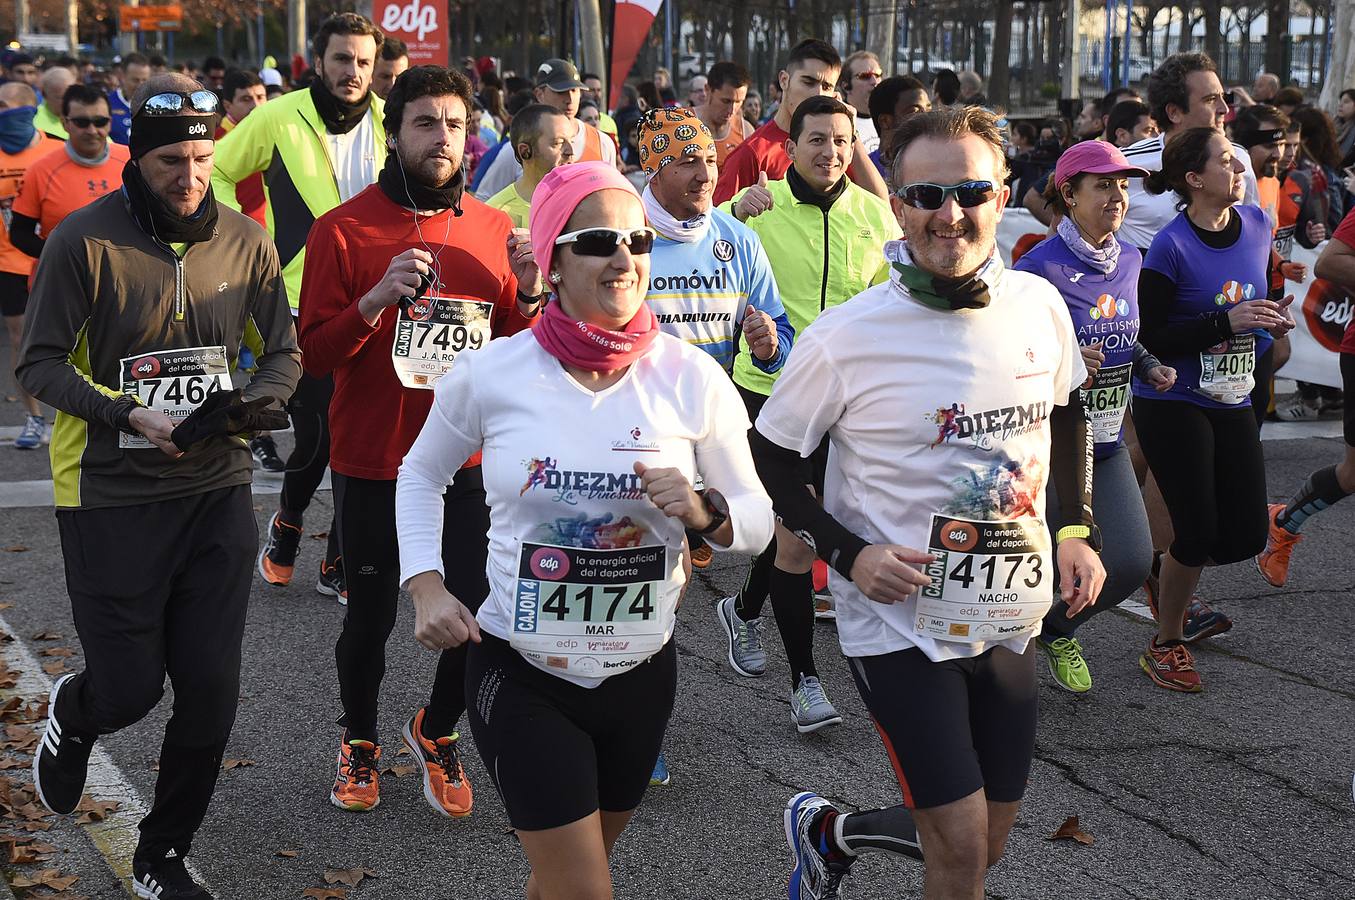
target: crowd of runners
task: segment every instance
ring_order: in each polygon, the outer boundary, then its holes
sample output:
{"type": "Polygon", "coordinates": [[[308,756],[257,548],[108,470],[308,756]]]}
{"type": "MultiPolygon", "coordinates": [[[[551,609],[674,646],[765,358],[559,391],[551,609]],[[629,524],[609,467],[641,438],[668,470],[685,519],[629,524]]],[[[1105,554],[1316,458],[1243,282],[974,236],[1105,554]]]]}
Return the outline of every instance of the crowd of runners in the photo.
{"type": "MultiPolygon", "coordinates": [[[[248,597],[303,577],[346,606],[335,650],[338,720],[331,803],[357,813],[381,803],[379,704],[387,654],[414,651],[407,635],[390,644],[403,591],[413,600],[416,642],[438,657],[425,703],[400,715],[428,805],[449,818],[471,817],[477,800],[462,760],[465,727],[493,783],[478,802],[502,804],[530,863],[529,900],[611,897],[608,855],[650,786],[671,779],[661,748],[680,677],[673,628],[693,573],[725,552],[747,568],[741,588],[700,619],[723,634],[732,671],[756,679],[768,672],[768,603],[788,666],[791,727],[802,734],[841,724],[818,667],[847,665],[898,781],[898,805],[848,813],[807,788],[785,804],[791,900],[832,899],[867,850],[922,861],[927,898],[979,898],[1017,817],[1035,753],[1039,660],[1064,690],[1090,691],[1091,618],[1144,589],[1157,624],[1137,661],[1155,687],[1202,691],[1190,645],[1234,626],[1208,603],[1207,568],[1254,560],[1262,578],[1280,587],[1306,520],[1355,490],[1355,417],[1335,390],[1313,387],[1289,419],[1343,412],[1346,455],[1270,507],[1260,437],[1294,321],[1284,283],[1319,276],[1355,293],[1355,220],[1335,167],[1350,143],[1319,110],[1225,89],[1208,55],[1173,54],[1145,80],[1085,106],[1068,141],[988,109],[974,73],[886,77],[877,55],[807,39],[790,48],[765,99],[739,62],[719,61],[681,98],[665,78],[625,87],[621,109],[606,110],[599,78],[551,58],[523,78],[475,61],[464,70],[408,65],[407,51],[360,15],[339,12],[318,27],[309,71],[246,73],[210,59],[195,77],[134,53],[105,75],[10,53],[0,94],[0,291],[28,419],[17,448],[49,444],[65,576],[86,668],[56,681],[32,774],[41,801],[56,814],[76,809],[95,742],[142,719],[174,685],[155,793],[131,867],[139,898],[208,898],[183,864],[209,806],[236,707],[248,597]],[[329,469],[335,508],[319,572],[297,571],[306,512],[329,469]],[[255,467],[282,473],[283,491],[260,539],[249,493],[255,467]],[[999,250],[996,227],[1009,205],[1025,205],[1049,229],[999,250]],[[1287,259],[1292,245],[1328,240],[1313,274],[1287,259]],[[816,617],[832,620],[841,652],[815,653],[816,617]],[[294,445],[284,461],[269,433],[290,428],[294,445]]],[[[1347,390],[1355,390],[1355,330],[1347,331],[1339,366],[1347,390]]]]}

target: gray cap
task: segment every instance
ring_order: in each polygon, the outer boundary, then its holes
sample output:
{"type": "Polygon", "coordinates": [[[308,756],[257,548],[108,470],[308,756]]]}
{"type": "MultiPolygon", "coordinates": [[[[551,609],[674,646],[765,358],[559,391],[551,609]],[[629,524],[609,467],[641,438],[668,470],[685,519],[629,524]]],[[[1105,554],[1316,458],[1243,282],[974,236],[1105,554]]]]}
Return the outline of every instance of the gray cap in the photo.
{"type": "Polygon", "coordinates": [[[585,87],[580,79],[578,70],[570,60],[556,58],[547,60],[537,68],[534,82],[536,86],[545,86],[556,92],[563,92],[575,89],[581,89],[585,87]]]}

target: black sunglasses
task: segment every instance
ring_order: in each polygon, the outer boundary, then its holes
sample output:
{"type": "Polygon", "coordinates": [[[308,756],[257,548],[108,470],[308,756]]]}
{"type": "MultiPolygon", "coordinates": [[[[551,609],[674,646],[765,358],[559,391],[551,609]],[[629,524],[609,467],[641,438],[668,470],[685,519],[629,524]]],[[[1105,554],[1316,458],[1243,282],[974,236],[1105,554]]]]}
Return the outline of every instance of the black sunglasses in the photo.
{"type": "Polygon", "coordinates": [[[137,114],[149,116],[172,116],[181,114],[186,106],[193,111],[202,114],[216,113],[219,109],[219,97],[213,92],[205,89],[191,92],[163,92],[148,98],[137,114]]]}
{"type": "Polygon", "coordinates": [[[92,126],[100,129],[109,126],[111,118],[106,116],[88,117],[69,117],[69,122],[77,128],[84,129],[92,126]]]}
{"type": "Polygon", "coordinates": [[[648,228],[626,230],[599,227],[567,233],[556,239],[555,245],[571,244],[575,255],[601,257],[611,257],[622,242],[626,243],[632,254],[647,254],[651,252],[656,233],[648,228]]]}
{"type": "Polygon", "coordinates": [[[895,192],[898,197],[915,208],[932,211],[940,209],[950,195],[954,195],[958,205],[966,209],[980,206],[996,197],[996,189],[992,181],[969,181],[952,185],[917,182],[902,186],[895,192]]]}

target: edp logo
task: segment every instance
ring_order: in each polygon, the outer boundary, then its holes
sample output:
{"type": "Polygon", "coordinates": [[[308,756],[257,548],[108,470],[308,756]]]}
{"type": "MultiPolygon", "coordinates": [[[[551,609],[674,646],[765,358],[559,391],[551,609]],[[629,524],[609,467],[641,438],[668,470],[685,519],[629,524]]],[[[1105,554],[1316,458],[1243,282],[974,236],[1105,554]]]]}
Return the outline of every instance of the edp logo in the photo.
{"type": "Polygon", "coordinates": [[[410,33],[417,32],[418,40],[423,41],[428,33],[434,31],[439,27],[437,10],[435,6],[421,4],[420,0],[412,0],[408,5],[400,6],[393,4],[386,7],[383,14],[381,26],[385,32],[400,31],[410,33]]]}

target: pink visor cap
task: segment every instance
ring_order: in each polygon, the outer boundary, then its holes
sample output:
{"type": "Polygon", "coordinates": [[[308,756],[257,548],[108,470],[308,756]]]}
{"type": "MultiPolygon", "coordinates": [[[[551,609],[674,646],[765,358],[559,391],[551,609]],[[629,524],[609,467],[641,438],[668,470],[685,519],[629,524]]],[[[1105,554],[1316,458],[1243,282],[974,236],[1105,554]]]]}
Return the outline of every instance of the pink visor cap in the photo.
{"type": "Polygon", "coordinates": [[[1074,145],[1063,152],[1056,163],[1053,179],[1056,187],[1061,187],[1076,175],[1083,173],[1102,175],[1113,174],[1129,177],[1145,177],[1149,174],[1146,170],[1131,165],[1121,151],[1111,143],[1099,140],[1087,140],[1074,145]]]}

